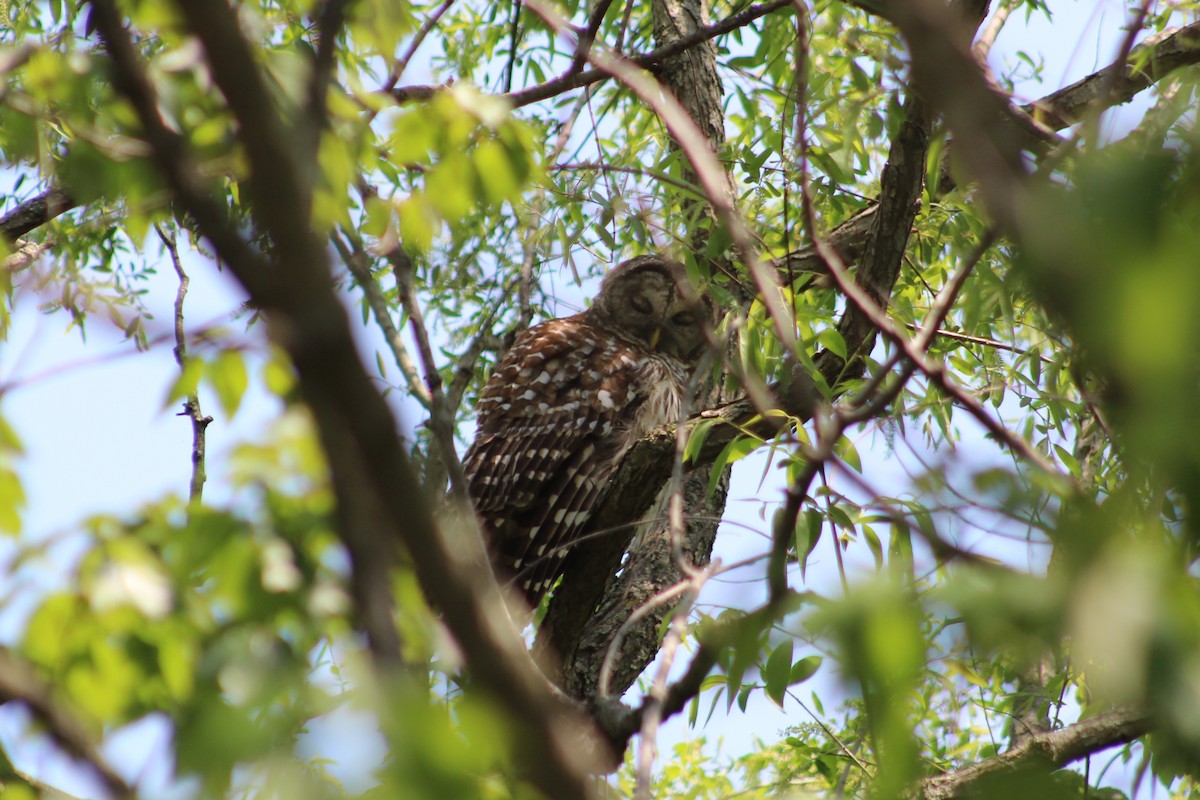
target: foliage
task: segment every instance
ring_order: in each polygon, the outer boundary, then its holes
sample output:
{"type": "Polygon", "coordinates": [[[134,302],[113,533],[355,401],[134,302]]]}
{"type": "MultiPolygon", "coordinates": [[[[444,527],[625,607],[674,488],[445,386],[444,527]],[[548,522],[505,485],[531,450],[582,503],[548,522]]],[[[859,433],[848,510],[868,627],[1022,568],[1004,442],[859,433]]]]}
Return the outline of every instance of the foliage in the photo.
{"type": "MultiPolygon", "coordinates": [[[[613,79],[525,103],[521,93],[569,70],[575,50],[530,8],[497,4],[357,1],[332,35],[320,20],[341,4],[262,0],[237,4],[236,17],[269,93],[310,192],[309,219],[290,220],[298,236],[314,230],[336,262],[331,278],[344,304],[357,304],[376,382],[414,433],[403,441],[425,482],[425,505],[440,506],[446,489],[440,445],[469,440],[474,401],[507,342],[530,321],[579,309],[605,263],[654,248],[678,254],[727,316],[720,333],[737,339],[715,374],[731,392],[791,378],[799,363],[824,397],[815,418],[775,436],[751,420],[709,456],[704,441],[726,422],[702,421],[683,451],[715,496],[725,467],[764,474],[758,534],[784,530],[788,587],[761,607],[716,608],[706,592],[686,616],[685,649],[711,654],[712,670],[683,704],[694,727],[754,713],[764,700],[795,715],[786,731],[751,752],[727,757],[702,737],[674,745],[654,773],[649,797],[898,796],[1079,722],[1130,713],[1129,728],[1063,759],[1029,760],[974,785],[979,797],[1120,797],[1152,786],[1181,797],[1200,791],[1200,597],[1197,579],[1200,430],[1194,423],[1200,368],[1195,255],[1200,249],[1194,65],[1155,79],[1155,106],[1121,142],[1102,135],[1097,110],[1055,151],[1025,153],[1037,165],[1015,228],[973,257],[996,224],[941,126],[917,169],[926,180],[900,272],[883,297],[894,328],[919,331],[943,289],[957,292],[918,370],[886,336],[858,353],[840,325],[854,305],[827,274],[793,271],[786,257],[877,205],[890,150],[906,122],[909,47],[873,2],[819,1],[778,8],[715,39],[726,117],[719,155],[765,260],[774,258],[799,348],[790,352],[727,232],[708,219],[705,193],[663,119],[613,79]],[[883,413],[847,419],[894,386],[883,413]],[[979,431],[963,396],[978,400],[993,426],[979,431]],[[802,148],[796,138],[798,65],[803,67],[802,148]],[[454,428],[439,442],[438,403],[448,404],[454,428]],[[1051,470],[1008,445],[1001,432],[1023,440],[1051,470]],[[333,60],[328,88],[313,79],[324,52],[333,60]],[[902,486],[882,488],[899,463],[907,472],[902,486]],[[785,489],[800,499],[791,516],[779,499],[785,489]],[[440,86],[418,93],[417,71],[440,86]],[[821,478],[801,483],[819,459],[821,478]]],[[[94,5],[54,1],[0,6],[0,152],[12,211],[53,187],[69,194],[70,208],[6,243],[0,338],[25,298],[72,330],[112,321],[135,348],[179,355],[160,375],[169,406],[212,394],[219,425],[264,394],[280,401],[276,420],[222,465],[220,500],[166,496],[119,515],[91,515],[62,538],[23,530],[22,439],[0,416],[0,531],[15,536],[4,601],[29,610],[0,663],[0,695],[27,706],[54,742],[104,777],[98,743],[149,719],[168,729],[174,785],[201,796],[534,798],[542,795],[523,742],[530,728],[471,671],[461,634],[430,605],[427,576],[412,546],[386,578],[401,652],[380,663],[358,577],[369,570],[348,540],[328,436],[291,349],[300,333],[270,328],[273,309],[249,308],[248,331],[190,326],[176,308],[182,339],[158,331],[154,314],[175,299],[150,294],[174,268],[198,284],[215,280],[219,247],[183,199],[96,26],[94,5]],[[385,755],[359,780],[341,782],[310,732],[348,713],[383,740],[385,755]],[[34,265],[11,261],[28,242],[49,248],[34,265]],[[186,257],[174,263],[164,242],[178,242],[186,257]]],[[[182,4],[130,0],[119,4],[166,130],[178,135],[201,189],[285,287],[291,279],[261,218],[265,199],[248,134],[182,4]]],[[[649,3],[606,14],[595,39],[634,55],[658,47],[649,3]]],[[[1001,86],[1028,85],[1043,72],[1033,40],[996,76],[1001,86]]],[[[0,756],[6,793],[35,789],[19,741],[0,756]]],[[[1013,26],[1079,12],[1066,3],[1008,2],[1013,26]]],[[[633,747],[603,791],[622,798],[640,792],[633,747]]],[[[1161,33],[1200,7],[1183,1],[1143,19],[1144,33],[1161,33]]],[[[762,587],[772,556],[755,551],[733,574],[762,587]]],[[[561,11],[583,25],[594,4],[566,2],[561,11]]],[[[713,21],[746,10],[744,4],[713,3],[713,21]]]]}

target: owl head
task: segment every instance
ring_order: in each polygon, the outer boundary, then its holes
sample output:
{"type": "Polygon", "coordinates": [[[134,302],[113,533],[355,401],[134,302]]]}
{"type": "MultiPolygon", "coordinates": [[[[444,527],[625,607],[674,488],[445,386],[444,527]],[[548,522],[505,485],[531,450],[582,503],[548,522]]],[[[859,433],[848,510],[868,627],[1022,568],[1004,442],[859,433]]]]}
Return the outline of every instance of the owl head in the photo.
{"type": "Polygon", "coordinates": [[[601,284],[598,296],[587,313],[593,322],[615,334],[650,351],[671,356],[686,364],[696,364],[707,345],[704,326],[712,324],[713,311],[711,301],[696,294],[689,283],[684,266],[678,262],[659,255],[643,255],[621,263],[607,274],[601,284]]]}

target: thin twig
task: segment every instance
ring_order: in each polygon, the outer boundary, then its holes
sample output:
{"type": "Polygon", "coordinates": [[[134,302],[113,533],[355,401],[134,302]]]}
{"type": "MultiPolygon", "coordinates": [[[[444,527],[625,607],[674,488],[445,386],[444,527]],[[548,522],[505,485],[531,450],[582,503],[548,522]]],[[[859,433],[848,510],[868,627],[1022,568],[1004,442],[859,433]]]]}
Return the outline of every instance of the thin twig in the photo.
{"type": "Polygon", "coordinates": [[[976,39],[973,48],[981,63],[985,62],[996,39],[1013,10],[1020,4],[1018,0],[1003,0],[996,9],[985,27],[976,39]]]}
{"type": "Polygon", "coordinates": [[[867,764],[860,759],[838,736],[835,732],[802,701],[790,688],[788,693],[814,721],[831,740],[842,750],[849,759],[869,777],[874,777],[867,764]]]}
{"type": "Polygon", "coordinates": [[[330,238],[363,293],[396,363],[407,383],[410,394],[428,411],[432,405],[432,397],[426,384],[422,381],[416,365],[409,354],[399,331],[392,320],[390,308],[381,288],[371,273],[369,265],[370,259],[357,236],[349,231],[343,231],[343,235],[351,242],[349,246],[340,235],[334,234],[330,238]]]}
{"type": "MultiPolygon", "coordinates": [[[[456,0],[444,0],[441,5],[430,14],[423,23],[411,40],[403,55],[395,61],[387,79],[381,89],[382,93],[391,93],[407,68],[420,46],[440,20],[456,0]]],[[[375,114],[371,113],[372,119],[375,114]]]]}
{"type": "Polygon", "coordinates": [[[605,172],[629,174],[634,176],[650,178],[656,182],[668,185],[702,199],[704,195],[699,188],[690,183],[661,172],[642,167],[622,166],[605,164],[597,162],[558,163],[550,167],[549,171],[553,172],[566,171],[584,171],[591,170],[605,172]]]}
{"type": "MultiPolygon", "coordinates": [[[[663,88],[655,79],[647,75],[633,62],[600,48],[594,47],[588,53],[588,59],[595,67],[617,79],[658,115],[689,161],[718,220],[728,232],[740,259],[752,276],[776,333],[788,352],[795,352],[797,345],[795,327],[783,305],[779,286],[774,275],[759,258],[755,241],[743,217],[737,210],[728,176],[718,159],[709,141],[677,99],[663,88]]],[[[558,33],[565,34],[572,29],[552,6],[543,0],[527,0],[526,5],[558,33]]]]}
{"type": "Polygon", "coordinates": [[[431,464],[426,477],[429,484],[440,489],[444,481],[441,469],[449,479],[451,495],[462,502],[467,503],[466,481],[461,462],[453,443],[454,431],[453,413],[447,405],[439,372],[413,280],[414,266],[406,252],[397,243],[383,255],[392,266],[402,307],[409,319],[410,327],[424,371],[424,377],[430,401],[429,427],[441,464],[431,464]]]}
{"type": "MultiPolygon", "coordinates": [[[[517,317],[517,327],[522,330],[531,324],[533,313],[532,302],[534,283],[534,265],[538,257],[544,228],[531,225],[535,232],[522,238],[522,261],[519,271],[517,317]]],[[[586,88],[574,105],[561,126],[553,148],[546,161],[552,162],[560,157],[568,143],[575,124],[590,98],[591,90],[586,88]]],[[[547,198],[547,191],[543,186],[529,202],[526,217],[538,220],[543,214],[547,198]]]]}
{"type": "Polygon", "coordinates": [[[642,710],[641,728],[636,771],[636,786],[635,797],[639,800],[651,800],[651,772],[657,751],[657,732],[663,717],[664,704],[668,695],[667,679],[678,647],[684,636],[687,621],[692,605],[712,570],[719,567],[719,562],[715,562],[704,569],[696,571],[684,584],[683,596],[673,615],[669,629],[661,649],[659,666],[653,683],[642,710]]]}
{"type": "MultiPolygon", "coordinates": [[[[1143,28],[1151,5],[1154,0],[1142,0],[1141,4],[1128,24],[1126,30],[1126,35],[1123,39],[1112,64],[1123,66],[1127,64],[1130,55],[1135,45],[1137,37],[1143,28]]],[[[1120,68],[1113,68],[1101,88],[1101,96],[1110,101],[1122,72],[1120,68]]]]}
{"type": "MultiPolygon", "coordinates": [[[[203,415],[197,390],[191,389],[185,398],[182,411],[176,416],[187,416],[191,423],[193,437],[191,454],[192,470],[189,488],[189,505],[194,506],[200,504],[206,477],[206,430],[214,417],[203,415]]],[[[178,250],[175,231],[168,232],[161,225],[155,224],[155,230],[163,246],[167,251],[178,279],[178,288],[174,304],[174,331],[175,345],[172,351],[182,374],[187,370],[187,342],[184,323],[184,304],[190,281],[183,267],[178,250]]]]}
{"type": "MultiPolygon", "coordinates": [[[[630,59],[635,64],[642,67],[651,68],[658,66],[666,59],[697,45],[742,27],[775,11],[791,5],[794,0],[773,0],[769,2],[752,6],[723,20],[700,29],[667,45],[630,59]]],[[[516,108],[551,98],[570,90],[607,80],[612,76],[606,70],[592,69],[556,78],[539,85],[502,95],[516,108]]],[[[391,94],[396,103],[427,99],[444,87],[424,86],[394,88],[391,94]]]]}
{"type": "MultiPolygon", "coordinates": [[[[941,328],[938,328],[935,332],[938,337],[979,345],[994,349],[1001,350],[1024,356],[1033,354],[1032,350],[1018,347],[996,340],[984,337],[974,336],[941,328]]],[[[915,323],[905,323],[905,327],[915,332],[923,330],[923,326],[919,326],[915,323]]],[[[1036,358],[1045,363],[1054,363],[1055,359],[1036,353],[1036,358]]]]}
{"type": "Polygon", "coordinates": [[[944,364],[930,362],[922,350],[916,346],[914,341],[903,335],[875,300],[854,281],[838,254],[818,237],[814,242],[838,288],[855,307],[887,338],[900,348],[908,359],[937,386],[1009,448],[1050,475],[1068,479],[1058,468],[1024,439],[1011,431],[992,417],[978,400],[967,393],[949,376],[944,364]]]}
{"type": "MultiPolygon", "coordinates": [[[[902,360],[904,353],[900,351],[895,353],[884,367],[877,372],[851,403],[851,410],[839,410],[839,419],[843,425],[843,431],[850,425],[865,421],[881,413],[896,399],[916,370],[917,365],[910,360],[885,390],[877,391],[893,368],[902,360]]],[[[923,327],[908,322],[905,326],[919,333],[912,341],[914,348],[922,352],[927,351],[934,336],[942,333],[939,326],[943,323],[966,279],[994,242],[994,233],[989,229],[956,274],[940,291],[931,307],[923,327]]]]}
{"type": "Polygon", "coordinates": [[[502,74],[505,94],[511,93],[517,55],[517,50],[520,33],[519,29],[522,0],[510,0],[511,5],[509,51],[502,74]]]}
{"type": "Polygon", "coordinates": [[[612,0],[598,0],[592,11],[587,27],[578,35],[576,52],[565,74],[569,75],[579,72],[587,60],[588,54],[595,40],[597,34],[611,5],[612,0]]]}
{"type": "Polygon", "coordinates": [[[965,282],[988,249],[993,245],[996,239],[995,230],[988,228],[962,266],[942,288],[936,297],[927,315],[923,328],[912,340],[913,346],[923,351],[927,350],[930,344],[947,317],[965,282]]]}
{"type": "Polygon", "coordinates": [[[624,45],[624,41],[630,25],[633,11],[637,0],[626,0],[625,6],[621,22],[618,28],[612,47],[615,52],[623,52],[624,45]]]}

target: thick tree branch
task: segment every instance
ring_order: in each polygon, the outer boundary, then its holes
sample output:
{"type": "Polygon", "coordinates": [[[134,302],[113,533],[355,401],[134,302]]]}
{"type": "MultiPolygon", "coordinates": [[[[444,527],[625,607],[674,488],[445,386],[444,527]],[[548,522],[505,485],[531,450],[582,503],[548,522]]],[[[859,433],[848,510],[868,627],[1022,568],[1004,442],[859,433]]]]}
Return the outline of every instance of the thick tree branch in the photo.
{"type": "MultiPolygon", "coordinates": [[[[310,227],[312,193],[311,153],[302,161],[273,95],[240,28],[237,12],[223,0],[191,0],[180,5],[188,26],[203,44],[214,80],[238,122],[238,137],[244,146],[250,166],[250,185],[257,222],[269,236],[283,274],[297,272],[310,274],[326,268],[323,244],[310,227]]],[[[334,9],[341,7],[336,0],[332,0],[334,9]]],[[[280,280],[272,288],[278,293],[280,280]]]]}
{"type": "Polygon", "coordinates": [[[1180,28],[1165,31],[1144,41],[1126,56],[1076,82],[1023,107],[1043,124],[1055,130],[1061,130],[1080,121],[1087,115],[1129,102],[1137,95],[1180,68],[1200,64],[1200,21],[1180,28]]]}
{"type": "MultiPolygon", "coordinates": [[[[259,120],[278,133],[271,108],[249,108],[252,102],[266,102],[257,89],[233,86],[225,67],[210,63],[238,118],[257,184],[252,200],[255,216],[275,240],[290,235],[290,242],[274,241],[273,263],[261,270],[263,259],[205,204],[211,202],[194,181],[186,147],[161,123],[153,91],[112,0],[93,0],[93,20],[110,47],[120,90],[129,98],[181,205],[201,222],[201,229],[265,313],[272,336],[285,348],[296,367],[301,391],[313,415],[329,465],[338,507],[338,530],[350,553],[358,612],[376,662],[386,672],[399,663],[399,642],[392,619],[390,571],[401,543],[407,548],[427,597],[442,613],[470,667],[473,683],[514,720],[517,755],[531,780],[549,797],[588,797],[593,793],[586,775],[595,753],[584,722],[551,690],[513,630],[497,585],[492,579],[477,528],[465,519],[445,521],[451,533],[436,525],[397,434],[396,421],[359,360],[346,313],[335,295],[324,248],[318,241],[306,252],[298,252],[316,239],[309,226],[307,199],[260,191],[294,181],[278,172],[291,161],[283,155],[287,139],[271,143],[264,130],[246,131],[246,123],[259,120]],[[288,213],[302,213],[286,223],[288,213]]],[[[193,20],[208,52],[213,55],[242,48],[245,44],[225,9],[213,9],[216,19],[193,20]]],[[[186,13],[193,18],[201,13],[189,6],[186,13]]],[[[261,82],[256,64],[248,67],[261,82]]]]}
{"type": "Polygon", "coordinates": [[[21,203],[0,218],[0,235],[12,242],[60,215],[76,207],[76,202],[67,192],[58,188],[51,188],[21,203]]]}
{"type": "Polygon", "coordinates": [[[982,780],[995,774],[1014,771],[1027,767],[1045,767],[1058,768],[1109,747],[1130,742],[1148,733],[1152,728],[1151,716],[1144,710],[1136,708],[1118,708],[1081,721],[1060,730],[1039,732],[1030,736],[1019,745],[1000,755],[946,774],[927,778],[920,788],[918,795],[926,800],[946,800],[971,796],[972,789],[982,780]]]}
{"type": "Polygon", "coordinates": [[[113,797],[134,800],[137,794],[133,787],[111,767],[89,735],[82,723],[56,701],[51,690],[34,672],[30,666],[6,651],[0,651],[0,702],[16,701],[25,704],[37,720],[42,723],[57,745],[89,766],[113,797]]]}
{"type": "MultiPolygon", "coordinates": [[[[568,664],[575,660],[581,630],[596,623],[596,604],[628,545],[634,522],[644,516],[672,466],[674,433],[663,431],[641,441],[630,451],[593,515],[593,530],[605,533],[575,548],[567,559],[566,571],[571,590],[555,596],[539,639],[539,646],[553,646],[568,664]]],[[[899,272],[900,263],[915,214],[923,177],[926,146],[932,115],[918,99],[908,98],[906,120],[893,145],[882,183],[881,212],[861,215],[844,226],[855,233],[831,237],[849,249],[857,250],[856,238],[863,236],[857,282],[875,307],[886,301],[899,272]]],[[[713,418],[737,423],[711,425],[695,464],[710,464],[726,443],[739,434],[756,412],[748,401],[738,401],[688,422],[693,430],[713,418]]],[[[851,353],[865,353],[879,328],[864,309],[851,303],[842,320],[843,334],[851,353]]],[[[846,378],[846,365],[827,352],[818,362],[831,386],[846,378]]],[[[761,420],[750,427],[765,438],[775,434],[780,422],[761,420]]],[[[822,254],[792,262],[793,271],[824,264],[822,254]]],[[[579,676],[567,676],[573,694],[586,694],[587,678],[579,685],[571,685],[579,676]]],[[[636,663],[625,672],[629,682],[641,671],[636,663]]],[[[982,15],[982,3],[976,2],[971,10],[977,18],[982,15]]],[[[777,587],[776,598],[786,597],[786,587],[777,587]]],[[[716,194],[706,185],[706,195],[716,194]]]]}
{"type": "Polygon", "coordinates": [[[0,262],[0,272],[12,274],[25,270],[38,258],[44,253],[52,249],[57,244],[53,238],[38,242],[24,241],[20,240],[13,242],[13,251],[0,262]]]}

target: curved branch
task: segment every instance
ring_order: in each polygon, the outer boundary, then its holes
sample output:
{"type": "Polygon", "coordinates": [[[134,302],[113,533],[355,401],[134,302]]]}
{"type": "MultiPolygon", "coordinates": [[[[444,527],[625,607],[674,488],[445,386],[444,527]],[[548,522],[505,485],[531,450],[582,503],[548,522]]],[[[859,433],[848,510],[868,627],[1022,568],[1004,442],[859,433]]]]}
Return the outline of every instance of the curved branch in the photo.
{"type": "MultiPolygon", "coordinates": [[[[747,25],[755,20],[792,5],[792,0],[773,0],[752,6],[669,44],[640,55],[630,56],[628,60],[634,65],[648,69],[653,72],[661,68],[665,60],[697,45],[747,25]]],[[[501,95],[517,108],[551,98],[571,90],[608,80],[612,76],[609,70],[597,69],[574,71],[569,70],[566,74],[539,85],[501,95]]],[[[409,86],[395,89],[390,92],[394,102],[401,104],[412,101],[429,99],[445,86],[409,86]]],[[[586,49],[581,49],[586,59],[591,45],[586,49]]]]}
{"type": "Polygon", "coordinates": [[[56,744],[88,765],[99,777],[106,789],[113,797],[134,800],[137,794],[133,787],[108,764],[96,743],[92,741],[83,724],[56,701],[51,688],[40,679],[29,665],[6,651],[0,651],[0,702],[17,701],[27,706],[38,721],[42,723],[56,744]]]}
{"type": "Polygon", "coordinates": [[[1035,765],[1058,768],[1109,747],[1130,742],[1150,732],[1153,726],[1151,715],[1141,708],[1117,708],[1058,730],[1033,733],[1019,745],[997,756],[952,772],[927,778],[922,783],[918,795],[926,800],[948,800],[970,796],[973,788],[982,780],[993,775],[1035,765]]]}
{"type": "Polygon", "coordinates": [[[1052,129],[1061,130],[1080,121],[1088,114],[1126,103],[1176,70],[1200,63],[1200,21],[1186,26],[1165,31],[1144,41],[1132,50],[1126,58],[1122,58],[1098,71],[1021,108],[1052,129]]]}

